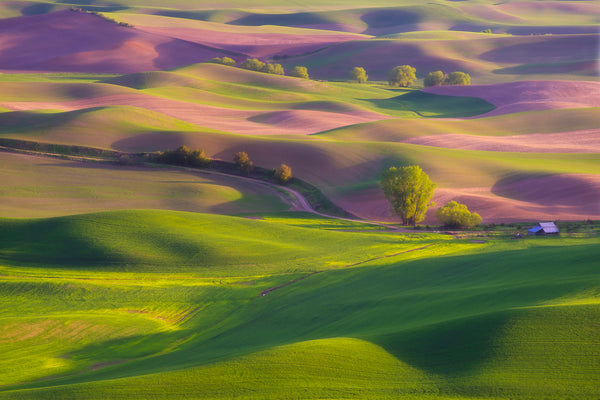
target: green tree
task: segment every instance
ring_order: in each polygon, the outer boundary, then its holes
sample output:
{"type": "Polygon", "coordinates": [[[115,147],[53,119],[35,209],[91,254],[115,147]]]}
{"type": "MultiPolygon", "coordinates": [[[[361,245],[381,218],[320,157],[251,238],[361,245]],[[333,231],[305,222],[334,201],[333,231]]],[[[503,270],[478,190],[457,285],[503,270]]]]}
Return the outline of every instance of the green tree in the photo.
{"type": "Polygon", "coordinates": [[[174,150],[166,150],[160,157],[160,161],[168,164],[181,165],[187,165],[190,154],[190,150],[187,146],[183,145],[174,150]]]}
{"type": "Polygon", "coordinates": [[[275,180],[282,184],[286,184],[292,177],[292,171],[290,167],[282,163],[279,167],[274,170],[274,176],[275,180]]]}
{"type": "Polygon", "coordinates": [[[424,219],[428,208],[435,205],[431,200],[436,186],[419,166],[409,166],[405,167],[392,167],[382,173],[381,185],[385,196],[391,205],[391,209],[402,219],[403,224],[407,225],[410,224],[414,225],[424,219]]]}
{"type": "Polygon", "coordinates": [[[437,86],[442,85],[447,77],[445,75],[442,71],[437,71],[433,72],[430,72],[424,80],[424,86],[426,87],[437,86]]]}
{"type": "Polygon", "coordinates": [[[196,167],[204,167],[210,164],[210,158],[206,156],[204,149],[199,150],[197,149],[191,152],[189,156],[189,165],[196,167]]]}
{"type": "Polygon", "coordinates": [[[220,57],[216,57],[212,59],[208,62],[219,64],[230,66],[235,66],[236,62],[232,59],[228,57],[218,58],[220,57]]]}
{"type": "Polygon", "coordinates": [[[295,66],[290,73],[290,76],[299,78],[308,79],[309,79],[309,75],[306,67],[299,66],[295,66]]]}
{"type": "Polygon", "coordinates": [[[416,79],[416,69],[408,65],[401,65],[403,66],[398,66],[392,69],[390,73],[389,81],[389,85],[392,86],[409,87],[416,79]]]}
{"type": "Polygon", "coordinates": [[[449,74],[447,78],[444,83],[446,85],[470,85],[471,83],[471,79],[469,75],[469,74],[463,72],[457,71],[449,74]]]}
{"type": "Polygon", "coordinates": [[[281,64],[265,64],[265,65],[261,70],[261,72],[266,73],[278,75],[284,75],[285,72],[281,64]]]}
{"type": "Polygon", "coordinates": [[[261,71],[262,69],[265,65],[265,63],[259,60],[254,58],[255,59],[246,59],[240,66],[241,68],[254,71],[261,71]]]}
{"type": "Polygon", "coordinates": [[[350,78],[359,82],[357,83],[363,83],[367,81],[368,80],[368,76],[365,69],[361,67],[354,67],[350,72],[350,78]]]}
{"type": "Polygon", "coordinates": [[[250,174],[254,167],[253,163],[246,152],[237,152],[234,156],[233,160],[237,167],[243,174],[248,175],[250,174]]]}
{"type": "Polygon", "coordinates": [[[476,212],[471,213],[468,209],[466,205],[458,203],[455,201],[451,201],[436,211],[435,215],[440,224],[451,227],[464,228],[475,226],[480,224],[482,220],[480,216],[476,212]]]}

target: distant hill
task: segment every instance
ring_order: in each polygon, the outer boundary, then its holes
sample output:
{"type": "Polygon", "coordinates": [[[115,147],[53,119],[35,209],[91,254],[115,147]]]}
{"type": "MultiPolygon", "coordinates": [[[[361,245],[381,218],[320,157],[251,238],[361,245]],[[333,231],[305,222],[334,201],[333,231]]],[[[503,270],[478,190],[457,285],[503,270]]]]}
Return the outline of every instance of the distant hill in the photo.
{"type": "Polygon", "coordinates": [[[142,71],[167,69],[207,60],[214,57],[233,54],[203,45],[152,33],[144,32],[112,22],[93,14],[66,10],[46,14],[0,20],[0,69],[23,71],[61,71],[82,72],[127,73],[142,71]]]}

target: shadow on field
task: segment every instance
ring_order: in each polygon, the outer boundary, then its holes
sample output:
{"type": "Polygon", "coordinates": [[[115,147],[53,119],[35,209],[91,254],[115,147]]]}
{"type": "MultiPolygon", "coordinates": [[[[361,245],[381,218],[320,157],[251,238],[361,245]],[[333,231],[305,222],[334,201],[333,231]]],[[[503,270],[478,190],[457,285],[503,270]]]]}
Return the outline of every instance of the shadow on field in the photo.
{"type": "Polygon", "coordinates": [[[494,314],[466,319],[455,320],[407,332],[381,336],[371,340],[399,359],[429,373],[445,375],[459,375],[475,370],[494,355],[494,349],[495,335],[502,331],[502,327],[508,322],[510,317],[507,313],[494,313],[494,314]]]}

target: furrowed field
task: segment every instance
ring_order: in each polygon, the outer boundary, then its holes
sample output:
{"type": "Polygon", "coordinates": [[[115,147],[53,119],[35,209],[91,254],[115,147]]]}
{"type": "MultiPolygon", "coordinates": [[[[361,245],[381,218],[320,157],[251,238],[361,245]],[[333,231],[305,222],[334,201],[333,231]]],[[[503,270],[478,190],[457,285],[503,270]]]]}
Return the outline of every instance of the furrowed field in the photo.
{"type": "Polygon", "coordinates": [[[267,399],[600,400],[600,155],[598,58],[600,6],[592,1],[391,0],[223,1],[98,0],[94,1],[0,0],[0,399],[215,399],[262,400],[267,399]],[[435,184],[434,205],[416,226],[401,225],[382,190],[382,174],[391,167],[419,165],[435,184]],[[464,204],[482,216],[482,224],[466,230],[441,226],[434,212],[451,200],[464,204]],[[392,70],[404,64],[415,68],[415,78],[406,87],[394,85],[392,70]],[[542,221],[556,221],[561,235],[529,236],[527,230],[542,221]],[[245,169],[233,162],[244,151],[255,168],[245,169]],[[442,72],[443,84],[430,86],[428,73],[442,72]],[[449,78],[457,70],[471,81],[454,84],[449,78]],[[277,174],[286,165],[292,180],[284,183],[277,174]],[[349,75],[355,66],[365,69],[364,79],[349,75]]]}

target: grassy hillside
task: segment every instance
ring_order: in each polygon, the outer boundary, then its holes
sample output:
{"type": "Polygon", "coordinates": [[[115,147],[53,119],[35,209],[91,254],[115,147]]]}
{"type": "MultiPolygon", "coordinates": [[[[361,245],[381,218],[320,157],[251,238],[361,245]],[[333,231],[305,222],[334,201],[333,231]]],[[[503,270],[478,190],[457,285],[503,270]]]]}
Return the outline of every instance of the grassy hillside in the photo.
{"type": "Polygon", "coordinates": [[[289,208],[289,201],[277,191],[264,185],[233,177],[189,172],[177,169],[121,166],[35,157],[1,152],[0,157],[0,176],[2,181],[0,217],[30,218],[69,215],[96,211],[122,209],[158,209],[225,214],[283,211],[289,208]]]}
{"type": "Polygon", "coordinates": [[[264,222],[223,216],[159,211],[117,211],[107,214],[88,214],[80,216],[71,216],[39,221],[9,220],[2,223],[2,248],[0,256],[4,263],[11,265],[45,264],[73,268],[121,268],[128,265],[141,267],[149,272],[171,272],[195,270],[202,276],[246,276],[284,272],[316,271],[318,266],[325,269],[350,264],[355,260],[367,260],[381,253],[385,255],[431,243],[434,238],[414,239],[403,242],[392,236],[378,235],[374,237],[336,232],[315,232],[287,226],[279,226],[264,222]],[[330,248],[330,242],[337,242],[337,249],[330,248]],[[237,243],[234,249],[230,243],[237,243]]]}
{"type": "MultiPolygon", "coordinates": [[[[21,399],[48,398],[272,398],[457,398],[596,398],[599,393],[593,382],[598,366],[598,276],[595,266],[599,238],[530,238],[522,241],[495,239],[482,244],[427,235],[344,233],[323,231],[319,222],[299,229],[273,220],[269,222],[203,215],[141,211],[99,214],[48,220],[2,220],[3,232],[47,232],[76,249],[87,241],[96,244],[95,261],[72,252],[64,266],[21,262],[23,251],[33,255],[43,250],[39,234],[20,241],[20,250],[3,239],[3,263],[0,290],[2,301],[1,338],[19,337],[24,328],[31,333],[17,341],[3,341],[3,363],[20,362],[4,376],[0,397],[21,399]],[[122,244],[162,242],[182,249],[203,246],[217,251],[219,242],[248,246],[247,237],[288,248],[285,253],[270,252],[272,261],[247,249],[247,260],[256,263],[260,275],[237,278],[221,266],[210,267],[210,256],[184,268],[142,268],[149,258],[168,257],[166,246],[141,253],[123,253],[121,272],[92,265],[107,263],[101,249],[110,237],[122,244]],[[403,249],[423,249],[374,260],[348,268],[326,270],[259,297],[260,291],[308,274],[314,265],[326,265],[321,248],[333,254],[341,250],[348,264],[364,261],[367,255],[378,258],[403,249]],[[294,251],[302,251],[311,267],[290,273],[270,265],[296,258],[294,251]],[[11,386],[50,376],[49,380],[11,386]],[[270,235],[278,234],[280,239],[274,243],[270,235]],[[117,239],[121,233],[130,239],[117,239]]],[[[213,253],[217,265],[227,265],[232,258],[230,244],[227,253],[213,253]]],[[[180,263],[175,255],[168,263],[180,263]]]]}

